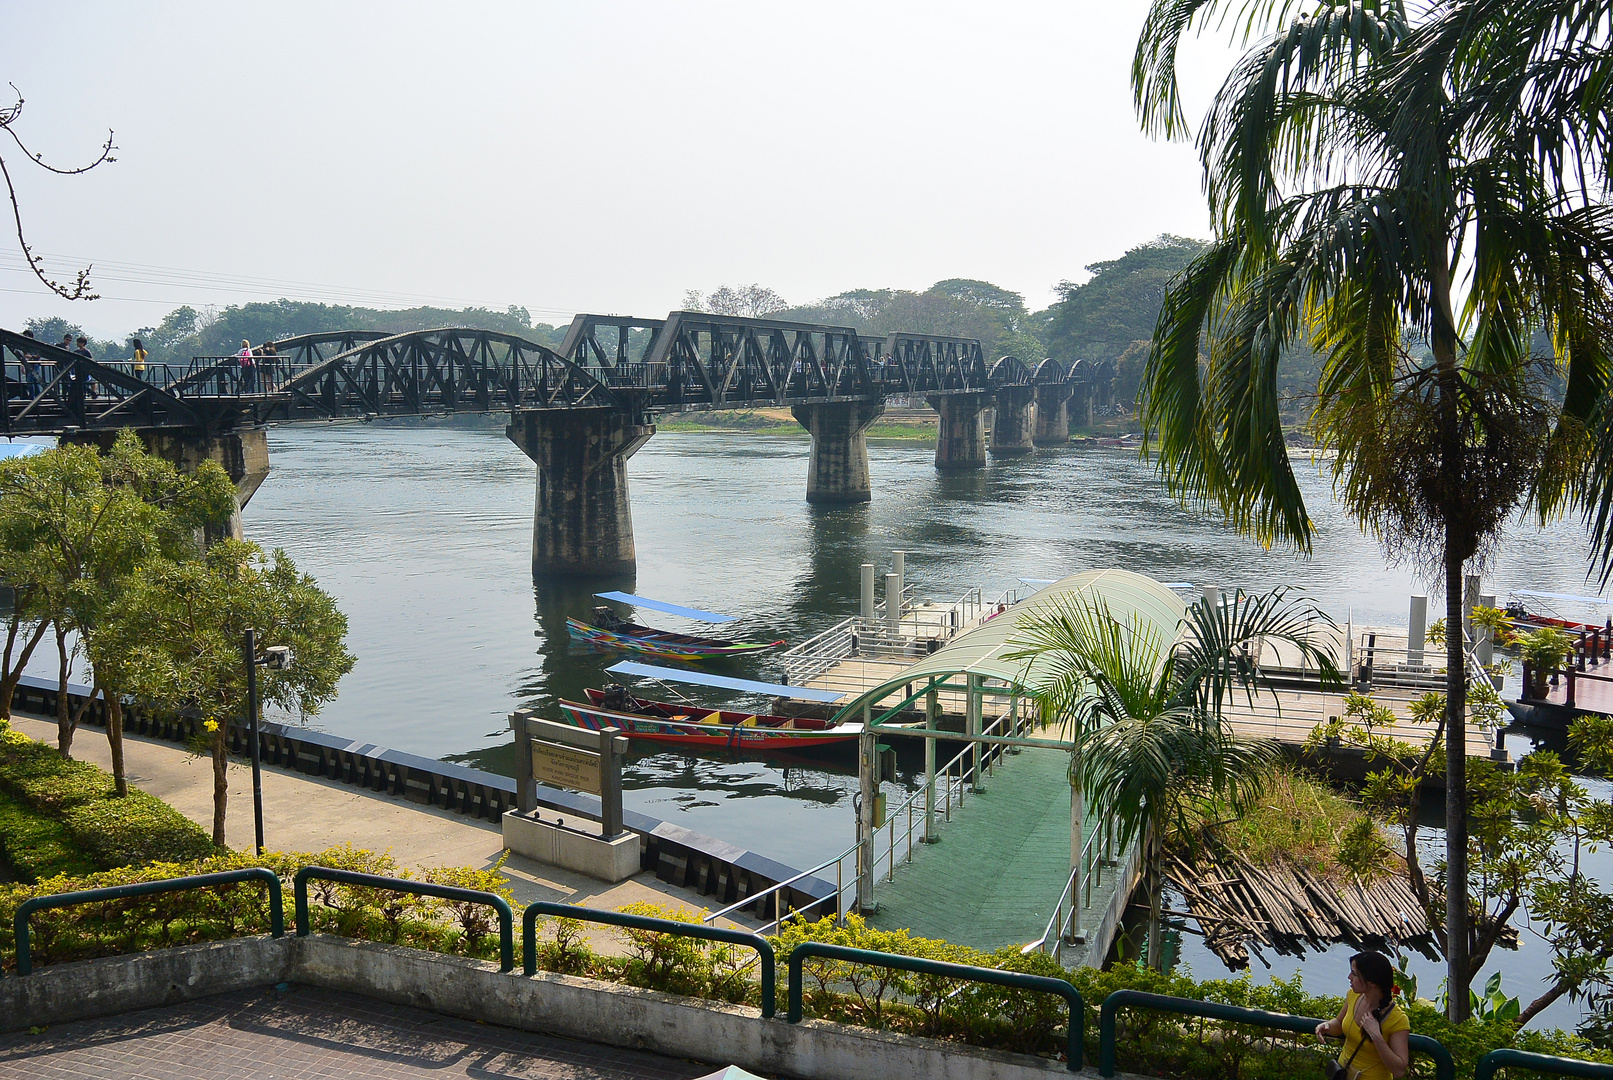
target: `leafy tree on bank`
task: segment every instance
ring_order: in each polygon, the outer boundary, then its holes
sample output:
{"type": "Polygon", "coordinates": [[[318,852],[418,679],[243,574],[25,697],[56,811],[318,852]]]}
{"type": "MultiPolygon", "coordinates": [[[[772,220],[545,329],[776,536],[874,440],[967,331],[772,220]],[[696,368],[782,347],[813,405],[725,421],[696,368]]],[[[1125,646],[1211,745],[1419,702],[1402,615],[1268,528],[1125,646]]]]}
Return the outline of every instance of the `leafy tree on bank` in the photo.
{"type": "MultiPolygon", "coordinates": [[[[1067,365],[1078,359],[1115,360],[1134,342],[1151,338],[1169,282],[1205,248],[1202,241],[1163,234],[1154,240],[1131,249],[1118,259],[1093,263],[1084,268],[1092,277],[1082,285],[1065,280],[1056,287],[1060,298],[1038,317],[1051,356],[1067,365]]],[[[1136,388],[1122,399],[1131,400],[1136,388]]]]}
{"type": "MultiPolygon", "coordinates": [[[[178,558],[199,555],[199,537],[206,526],[227,519],[235,506],[235,487],[219,465],[207,461],[189,476],[146,452],[137,436],[125,430],[105,455],[83,445],[64,445],[38,454],[0,461],[0,540],[5,546],[6,572],[13,584],[38,588],[49,604],[43,610],[55,627],[63,686],[69,664],[67,636],[77,636],[94,670],[94,690],[105,702],[116,786],[120,795],[128,789],[123,767],[121,689],[116,682],[116,659],[97,635],[103,613],[115,602],[137,567],[157,554],[178,558]]],[[[58,694],[58,749],[69,757],[77,717],[69,715],[66,694],[58,694]]]]}
{"type": "MultiPolygon", "coordinates": [[[[1461,0],[1423,9],[1416,24],[1400,0],[1302,6],[1285,0],[1155,0],[1137,46],[1132,81],[1144,129],[1172,137],[1186,134],[1174,73],[1182,34],[1230,10],[1253,46],[1227,77],[1198,133],[1216,239],[1172,283],[1160,313],[1142,391],[1144,427],[1158,437],[1161,471],[1182,497],[1218,509],[1261,541],[1309,548],[1312,526],[1282,441],[1278,385],[1290,345],[1306,341],[1324,355],[1311,427],[1319,444],[1337,451],[1333,473],[1347,507],[1383,541],[1390,555],[1446,582],[1446,625],[1461,625],[1464,569],[1491,549],[1503,521],[1524,504],[1546,519],[1574,507],[1591,517],[1604,571],[1613,566],[1613,418],[1606,344],[1613,329],[1613,215],[1606,206],[1608,4],[1523,5],[1461,0]],[[1553,401],[1545,366],[1561,371],[1567,394],[1553,401]],[[1530,344],[1543,329],[1553,346],[1550,357],[1533,357],[1530,344]]],[[[1467,1015],[1474,927],[1468,874],[1465,643],[1451,633],[1446,655],[1447,895],[1440,938],[1447,957],[1450,1018],[1467,1015]]]]}
{"type": "Polygon", "coordinates": [[[199,558],[173,560],[157,555],[137,568],[115,602],[104,611],[98,633],[110,679],[137,700],[169,711],[192,710],[202,718],[214,774],[213,843],[224,847],[227,803],[228,724],[248,713],[243,634],[254,627],[260,646],[290,646],[294,657],[290,670],[259,669],[260,702],[311,715],[335,696],[339,679],[353,668],[354,658],[344,649],[347,621],[333,601],[279,549],[268,555],[251,543],[226,539],[213,545],[199,558]]]}

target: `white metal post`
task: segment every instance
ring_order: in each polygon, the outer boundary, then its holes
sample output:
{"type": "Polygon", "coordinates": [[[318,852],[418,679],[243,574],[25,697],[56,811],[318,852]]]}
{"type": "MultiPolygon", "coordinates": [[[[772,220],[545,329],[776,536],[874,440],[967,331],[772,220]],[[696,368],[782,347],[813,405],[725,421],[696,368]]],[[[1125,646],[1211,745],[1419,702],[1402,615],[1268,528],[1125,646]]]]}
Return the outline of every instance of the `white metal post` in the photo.
{"type": "MultiPolygon", "coordinates": [[[[966,676],[966,730],[968,735],[977,736],[982,733],[982,700],[980,676],[971,673],[966,676]]],[[[985,790],[983,769],[984,753],[984,744],[977,741],[972,744],[973,750],[973,791],[977,794],[985,790]]]]}
{"type": "Polygon", "coordinates": [[[865,619],[872,619],[874,615],[874,566],[870,563],[861,564],[861,617],[865,619]]]}
{"type": "Polygon", "coordinates": [[[885,575],[885,615],[888,633],[894,638],[900,640],[901,595],[901,580],[899,574],[892,573],[885,575]]]}
{"type": "Polygon", "coordinates": [[[875,909],[872,894],[874,875],[874,824],[875,800],[878,792],[876,755],[877,749],[876,735],[871,731],[871,707],[866,703],[864,707],[863,731],[859,739],[859,778],[860,806],[858,818],[858,838],[862,845],[858,859],[857,909],[861,912],[870,912],[875,909]]]}
{"type": "Polygon", "coordinates": [[[899,598],[903,595],[905,588],[905,550],[895,550],[892,554],[892,569],[897,578],[897,585],[896,594],[898,598],[898,606],[902,605],[899,598]]]}
{"type": "MultiPolygon", "coordinates": [[[[938,839],[935,832],[936,774],[936,739],[932,737],[925,737],[924,745],[926,780],[925,799],[925,819],[924,842],[933,843],[938,839]]],[[[939,706],[938,693],[933,689],[927,694],[925,707],[926,729],[936,730],[939,717],[939,706]]]]}

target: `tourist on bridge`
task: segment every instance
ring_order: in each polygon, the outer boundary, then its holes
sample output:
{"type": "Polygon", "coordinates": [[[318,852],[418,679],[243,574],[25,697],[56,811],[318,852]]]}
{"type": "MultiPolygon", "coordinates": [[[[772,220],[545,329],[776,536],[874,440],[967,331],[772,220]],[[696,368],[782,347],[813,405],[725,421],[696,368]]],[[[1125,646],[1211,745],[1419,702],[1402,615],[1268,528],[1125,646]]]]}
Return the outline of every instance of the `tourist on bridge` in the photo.
{"type": "MultiPolygon", "coordinates": [[[[88,340],[86,336],[80,334],[76,340],[76,347],[72,350],[76,355],[89,359],[93,359],[93,355],[88,347],[88,340]]],[[[87,393],[93,394],[95,390],[93,381],[83,372],[77,372],[80,389],[80,394],[87,393]]]]}
{"type": "MultiPolygon", "coordinates": [[[[28,392],[31,397],[38,397],[41,391],[42,381],[41,361],[37,354],[20,351],[19,355],[24,371],[24,376],[28,392]]],[[[26,329],[22,333],[23,337],[34,340],[35,336],[32,330],[26,329]]]]}
{"type": "Polygon", "coordinates": [[[240,369],[240,384],[241,392],[254,392],[254,359],[252,349],[248,340],[243,340],[241,349],[238,355],[238,362],[240,369]]]}
{"type": "Polygon", "coordinates": [[[132,341],[133,348],[132,367],[134,376],[144,382],[145,376],[147,352],[143,347],[142,339],[136,338],[132,341]]]}

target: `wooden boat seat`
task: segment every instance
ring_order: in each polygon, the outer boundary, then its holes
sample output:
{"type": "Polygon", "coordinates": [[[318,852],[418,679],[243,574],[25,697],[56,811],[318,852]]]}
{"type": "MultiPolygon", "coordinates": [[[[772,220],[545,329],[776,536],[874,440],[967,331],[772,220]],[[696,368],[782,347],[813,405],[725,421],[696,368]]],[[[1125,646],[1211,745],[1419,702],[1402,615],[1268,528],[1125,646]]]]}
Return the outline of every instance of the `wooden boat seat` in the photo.
{"type": "Polygon", "coordinates": [[[722,717],[720,712],[714,711],[700,720],[699,723],[704,724],[717,724],[721,722],[722,717]]]}

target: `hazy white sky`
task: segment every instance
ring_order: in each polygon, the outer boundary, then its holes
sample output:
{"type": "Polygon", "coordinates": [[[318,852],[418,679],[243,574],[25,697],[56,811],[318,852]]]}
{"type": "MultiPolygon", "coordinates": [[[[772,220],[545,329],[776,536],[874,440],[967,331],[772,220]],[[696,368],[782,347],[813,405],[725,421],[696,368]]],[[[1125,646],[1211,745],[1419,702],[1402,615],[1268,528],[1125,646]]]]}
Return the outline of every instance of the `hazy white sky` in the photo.
{"type": "MultiPolygon", "coordinates": [[[[18,328],[27,316],[63,314],[104,337],[154,323],[171,307],[290,297],[382,306],[522,304],[548,322],[581,310],[659,315],[678,305],[685,289],[761,281],[797,304],[856,287],[921,288],[946,277],[983,278],[1024,293],[1033,308],[1050,302],[1053,285],[1162,232],[1206,236],[1206,214],[1192,148],[1151,142],[1137,131],[1126,74],[1146,0],[1021,3],[316,3],[80,3],[8,1],[0,47],[0,74],[27,98],[19,132],[55,163],[77,163],[115,128],[119,161],[80,178],[48,177],[6,146],[32,243],[64,272],[67,256],[96,262],[100,302],[56,301],[26,273],[14,242],[0,242],[0,326],[18,328]]],[[[1226,58],[1204,48],[1199,98],[1226,58]]]]}

